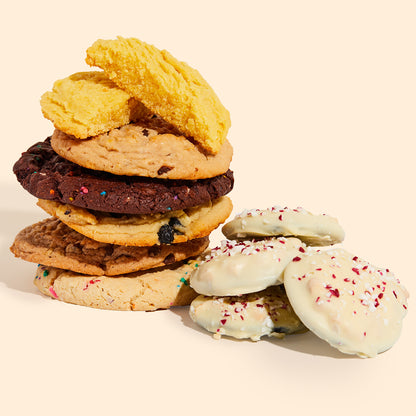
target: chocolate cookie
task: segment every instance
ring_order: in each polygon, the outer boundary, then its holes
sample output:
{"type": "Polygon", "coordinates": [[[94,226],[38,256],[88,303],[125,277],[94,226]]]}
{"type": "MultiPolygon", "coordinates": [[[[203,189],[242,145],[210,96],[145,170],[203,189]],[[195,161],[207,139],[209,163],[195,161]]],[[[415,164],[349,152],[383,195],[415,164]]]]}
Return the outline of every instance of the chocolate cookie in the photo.
{"type": "Polygon", "coordinates": [[[38,142],[29,148],[14,165],[13,170],[22,186],[30,193],[38,198],[51,200],[92,210],[123,214],[148,214],[179,210],[199,205],[218,198],[226,194],[232,190],[234,181],[232,171],[229,170],[223,174],[209,179],[191,180],[169,180],[132,176],[123,176],[84,168],[63,158],[54,152],[50,144],[50,137],[43,142],[38,142]]]}

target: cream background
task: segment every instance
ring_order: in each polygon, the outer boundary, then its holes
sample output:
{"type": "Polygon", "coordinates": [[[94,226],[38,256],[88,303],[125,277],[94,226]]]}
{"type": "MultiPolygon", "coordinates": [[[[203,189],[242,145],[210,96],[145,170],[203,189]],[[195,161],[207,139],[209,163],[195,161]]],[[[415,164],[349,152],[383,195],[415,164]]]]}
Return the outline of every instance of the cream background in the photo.
{"type": "Polygon", "coordinates": [[[415,170],[415,7],[414,1],[122,1],[40,1],[10,2],[2,6],[1,45],[1,87],[2,149],[0,156],[0,239],[1,255],[0,292],[1,339],[0,346],[0,415],[162,414],[249,414],[264,411],[282,414],[388,415],[414,412],[415,336],[414,218],[415,170]],[[281,204],[335,215],[346,230],[345,248],[381,266],[391,268],[412,294],[401,338],[392,349],[376,358],[365,360],[342,355],[311,334],[290,337],[283,341],[267,339],[257,343],[228,340],[216,341],[191,323],[186,308],[152,313],[108,312],[64,304],[39,295],[31,283],[36,266],[16,259],[7,251],[17,231],[45,216],[32,198],[17,183],[10,170],[22,151],[53,132],[51,124],[41,116],[39,98],[57,79],[88,68],[84,62],[85,50],[96,38],[112,38],[117,35],[134,36],[167,50],[198,69],[209,81],[231,113],[233,126],[228,137],[236,149],[232,166],[237,180],[232,196],[236,213],[243,209],[281,204]]]}

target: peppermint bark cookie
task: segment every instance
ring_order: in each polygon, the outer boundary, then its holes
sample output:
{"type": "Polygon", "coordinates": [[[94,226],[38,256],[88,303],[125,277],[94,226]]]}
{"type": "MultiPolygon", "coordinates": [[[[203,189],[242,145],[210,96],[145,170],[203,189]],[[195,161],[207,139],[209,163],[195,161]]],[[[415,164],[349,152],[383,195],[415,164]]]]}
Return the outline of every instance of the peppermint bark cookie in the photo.
{"type": "Polygon", "coordinates": [[[134,38],[125,38],[119,37],[115,40],[97,40],[87,51],[86,64],[102,68],[105,74],[121,88],[141,102],[152,111],[174,125],[186,135],[192,137],[203,147],[214,154],[218,152],[224,141],[231,123],[229,113],[222,104],[215,93],[199,72],[186,64],[177,60],[168,51],[160,50],[153,46],[134,38]]]}
{"type": "Polygon", "coordinates": [[[285,238],[281,237],[258,241],[243,241],[239,242],[224,240],[221,245],[213,249],[200,266],[193,274],[191,278],[191,285],[198,293],[210,296],[221,296],[240,295],[259,291],[273,285],[280,285],[283,281],[283,272],[286,266],[292,259],[305,250],[301,241],[295,238],[285,238]]]}
{"type": "Polygon", "coordinates": [[[94,240],[105,243],[132,246],[151,246],[157,244],[171,244],[180,243],[207,236],[227,218],[232,210],[232,203],[228,197],[221,198],[196,207],[178,211],[171,211],[161,214],[137,215],[113,215],[98,211],[92,211],[66,204],[45,200],[39,200],[37,204],[49,214],[57,218],[76,231],[94,240]]]}
{"type": "Polygon", "coordinates": [[[208,154],[177,132],[162,128],[156,124],[157,119],[152,118],[109,131],[87,140],[78,140],[66,134],[59,130],[55,130],[51,140],[52,146],[57,153],[66,159],[87,168],[109,172],[117,175],[140,176],[169,179],[180,179],[193,180],[214,177],[227,171],[232,158],[233,150],[229,142],[225,139],[224,143],[215,155],[208,154]]]}
{"type": "Polygon", "coordinates": [[[201,295],[192,301],[190,308],[190,316],[193,321],[202,327],[218,336],[225,335],[240,339],[249,338],[254,341],[258,341],[264,335],[274,336],[281,338],[288,334],[305,331],[305,328],[294,312],[289,302],[282,286],[275,286],[259,292],[240,296],[224,297],[210,297],[201,295]]]}
{"type": "Polygon", "coordinates": [[[159,245],[144,247],[123,246],[101,243],[84,236],[67,226],[57,219],[49,218],[45,220],[25,228],[17,235],[11,248],[12,253],[24,260],[39,263],[44,265],[90,275],[101,275],[112,276],[169,265],[201,253],[205,250],[209,243],[208,236],[183,243],[168,245],[159,245]]]}
{"type": "Polygon", "coordinates": [[[51,147],[49,138],[43,142],[39,142],[30,147],[19,159],[14,165],[13,170],[20,184],[29,192],[36,197],[93,210],[123,214],[148,214],[179,210],[203,204],[211,200],[219,198],[232,190],[234,182],[233,173],[229,170],[222,174],[212,178],[189,181],[183,180],[169,180],[148,178],[136,176],[120,176],[100,171],[87,169],[65,159],[57,154],[51,147]]]}
{"type": "Polygon", "coordinates": [[[188,277],[198,264],[194,259],[185,263],[180,263],[167,267],[144,272],[138,272],[115,277],[110,277],[101,275],[89,276],[60,269],[41,265],[38,268],[34,283],[37,288],[44,294],[55,299],[65,302],[94,308],[116,310],[153,311],[159,309],[166,309],[171,307],[188,305],[195,298],[196,294],[189,286],[188,277]]]}
{"type": "Polygon", "coordinates": [[[309,245],[318,246],[322,246],[334,244],[342,242],[345,234],[342,228],[336,219],[325,214],[315,215],[302,208],[290,209],[286,207],[275,206],[265,210],[254,209],[250,210],[246,210],[239,214],[232,220],[223,226],[222,231],[226,237],[230,239],[251,238],[267,237],[272,236],[293,236],[300,239],[309,245]]]}
{"type": "Polygon", "coordinates": [[[408,293],[389,270],[376,267],[342,249],[337,249],[321,252],[310,249],[304,255],[293,260],[287,267],[284,274],[284,285],[291,305],[305,326],[332,346],[347,354],[356,354],[362,357],[372,357],[390,348],[397,340],[400,334],[403,319],[406,314],[408,293]]]}

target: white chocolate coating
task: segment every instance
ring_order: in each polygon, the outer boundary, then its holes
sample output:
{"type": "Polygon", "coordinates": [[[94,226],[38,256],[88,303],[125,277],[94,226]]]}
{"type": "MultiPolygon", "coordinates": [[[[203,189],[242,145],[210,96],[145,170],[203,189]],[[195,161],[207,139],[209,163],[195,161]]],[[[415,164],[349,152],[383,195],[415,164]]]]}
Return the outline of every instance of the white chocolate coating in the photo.
{"type": "Polygon", "coordinates": [[[336,218],[323,214],[319,215],[315,215],[302,208],[290,209],[286,207],[275,206],[264,210],[255,209],[243,211],[232,220],[223,226],[222,232],[228,239],[253,238],[271,236],[293,236],[300,239],[309,245],[318,246],[324,246],[342,242],[344,238],[345,234],[342,228],[339,224],[336,218]]]}
{"type": "Polygon", "coordinates": [[[282,283],[284,269],[288,263],[304,249],[301,241],[295,238],[287,238],[282,237],[253,242],[248,240],[239,242],[226,240],[222,241],[221,246],[211,250],[211,254],[207,256],[205,260],[192,274],[190,280],[190,285],[197,293],[209,296],[227,296],[238,295],[260,291],[270,286],[282,283]]]}
{"type": "Polygon", "coordinates": [[[287,266],[284,276],[284,285],[290,302],[294,310],[306,327],[343,353],[356,354],[362,357],[372,357],[390,348],[397,340],[401,332],[402,320],[406,314],[408,293],[389,270],[378,268],[342,249],[334,249],[324,252],[309,249],[299,260],[293,261],[287,266]]]}
{"type": "Polygon", "coordinates": [[[294,312],[288,301],[286,294],[282,286],[274,286],[263,291],[238,297],[209,297],[200,295],[191,303],[189,315],[193,321],[205,329],[218,335],[225,335],[240,339],[249,338],[256,342],[264,335],[272,335],[281,338],[288,334],[305,330],[304,326],[294,312]]]}

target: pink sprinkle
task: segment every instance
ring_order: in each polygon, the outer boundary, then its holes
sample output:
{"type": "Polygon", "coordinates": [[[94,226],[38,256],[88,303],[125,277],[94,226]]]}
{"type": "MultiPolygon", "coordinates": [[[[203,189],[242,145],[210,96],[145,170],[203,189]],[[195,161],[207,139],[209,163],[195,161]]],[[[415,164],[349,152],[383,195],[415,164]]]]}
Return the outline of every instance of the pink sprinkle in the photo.
{"type": "Polygon", "coordinates": [[[50,288],[49,286],[49,291],[53,296],[54,297],[57,299],[58,299],[58,296],[52,286],[50,288]]]}
{"type": "Polygon", "coordinates": [[[87,188],[83,186],[81,186],[80,191],[85,194],[87,194],[89,192],[87,188]]]}

